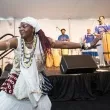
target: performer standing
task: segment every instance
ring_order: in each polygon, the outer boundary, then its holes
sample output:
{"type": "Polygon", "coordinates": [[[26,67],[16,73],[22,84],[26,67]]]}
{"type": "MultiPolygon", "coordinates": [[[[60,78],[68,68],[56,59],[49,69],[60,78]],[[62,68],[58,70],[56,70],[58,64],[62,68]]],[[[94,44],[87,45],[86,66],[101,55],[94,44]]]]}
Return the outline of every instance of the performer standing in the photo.
{"type": "Polygon", "coordinates": [[[70,41],[69,37],[66,33],[65,35],[66,29],[62,28],[64,29],[61,29],[61,34],[58,38],[59,41],[70,41]]]}
{"type": "MultiPolygon", "coordinates": [[[[69,42],[70,40],[69,36],[66,34],[65,35],[66,29],[62,28],[64,29],[61,29],[61,34],[58,38],[59,41],[69,42]]],[[[60,55],[68,55],[69,54],[69,50],[67,49],[62,49],[60,50],[59,51],[60,55]]]]}
{"type": "Polygon", "coordinates": [[[87,44],[70,42],[55,41],[48,37],[46,37],[44,33],[40,28],[35,18],[29,17],[25,17],[27,18],[22,19],[21,24],[20,22],[19,30],[21,37],[17,37],[13,38],[3,41],[0,42],[0,50],[7,50],[13,48],[14,48],[14,52],[15,54],[14,58],[13,67],[8,78],[5,81],[1,87],[0,98],[0,110],[51,110],[51,103],[47,93],[51,88],[52,87],[48,79],[44,73],[44,66],[46,54],[49,48],[68,48],[73,49],[80,48],[84,48],[86,49],[94,47],[97,42],[98,42],[100,38],[96,38],[92,43],[87,44]]]}
{"type": "MultiPolygon", "coordinates": [[[[105,22],[105,17],[104,16],[100,16],[98,20],[99,24],[99,25],[95,27],[95,33],[94,33],[96,37],[100,37],[99,36],[103,38],[103,33],[104,33],[110,30],[110,25],[107,25],[105,22]]],[[[101,40],[97,43],[101,45],[96,47],[98,48],[97,49],[100,61],[100,66],[105,66],[105,62],[103,52],[103,47],[102,40],[101,40]]]]}

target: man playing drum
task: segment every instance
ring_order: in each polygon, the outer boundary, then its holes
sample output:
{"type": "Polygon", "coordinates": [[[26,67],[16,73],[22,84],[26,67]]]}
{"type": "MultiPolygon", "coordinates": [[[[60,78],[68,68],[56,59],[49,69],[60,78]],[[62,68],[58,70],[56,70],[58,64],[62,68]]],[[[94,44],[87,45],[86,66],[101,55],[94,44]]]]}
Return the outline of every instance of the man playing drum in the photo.
{"type": "MultiPolygon", "coordinates": [[[[105,22],[105,17],[104,16],[100,16],[98,20],[99,23],[100,24],[95,27],[95,33],[94,33],[96,37],[101,36],[103,39],[103,35],[104,33],[109,31],[110,29],[110,25],[107,25],[105,22]]],[[[97,43],[101,45],[96,47],[98,48],[97,49],[100,61],[100,66],[105,66],[105,62],[103,52],[104,52],[103,47],[103,43],[102,42],[104,41],[101,40],[97,43]]],[[[108,63],[108,62],[107,61],[107,63],[108,63]]]]}

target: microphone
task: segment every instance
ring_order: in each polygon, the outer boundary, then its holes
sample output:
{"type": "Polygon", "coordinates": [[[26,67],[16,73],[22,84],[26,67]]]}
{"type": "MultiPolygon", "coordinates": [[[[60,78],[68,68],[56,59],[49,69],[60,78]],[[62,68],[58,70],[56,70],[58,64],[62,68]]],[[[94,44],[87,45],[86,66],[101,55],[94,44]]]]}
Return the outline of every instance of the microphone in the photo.
{"type": "Polygon", "coordinates": [[[61,31],[59,27],[55,27],[57,28],[61,31]]]}

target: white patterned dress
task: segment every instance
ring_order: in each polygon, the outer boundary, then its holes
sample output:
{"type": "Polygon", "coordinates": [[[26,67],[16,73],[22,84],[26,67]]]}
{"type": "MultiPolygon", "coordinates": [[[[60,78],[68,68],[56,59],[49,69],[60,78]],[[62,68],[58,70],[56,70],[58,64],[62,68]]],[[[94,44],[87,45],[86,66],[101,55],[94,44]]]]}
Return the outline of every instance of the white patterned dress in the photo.
{"type": "MultiPolygon", "coordinates": [[[[20,59],[21,52],[21,39],[19,36],[18,41],[18,45],[17,50],[16,48],[14,52],[15,54],[15,59],[14,57],[13,67],[10,74],[8,78],[3,84],[1,87],[0,98],[0,110],[51,110],[51,103],[49,97],[48,99],[48,95],[43,95],[41,89],[40,90],[41,82],[43,82],[43,78],[41,74],[40,75],[40,71],[42,71],[44,66],[42,62],[43,62],[42,56],[41,55],[41,51],[43,54],[42,48],[40,52],[39,45],[39,37],[37,37],[37,43],[36,47],[35,56],[37,55],[37,59],[34,61],[33,59],[33,62],[37,61],[37,65],[34,63],[32,63],[32,67],[31,65],[30,69],[24,69],[23,71],[23,66],[22,68],[20,64],[21,58],[20,59]],[[34,91],[35,89],[35,93],[31,93],[34,91]],[[38,72],[34,72],[37,71],[38,69],[38,72]],[[35,69],[36,67],[37,69],[37,70],[35,69]],[[22,73],[23,72],[25,73],[22,73]]],[[[31,51],[31,50],[27,48],[27,51],[31,51]]]]}

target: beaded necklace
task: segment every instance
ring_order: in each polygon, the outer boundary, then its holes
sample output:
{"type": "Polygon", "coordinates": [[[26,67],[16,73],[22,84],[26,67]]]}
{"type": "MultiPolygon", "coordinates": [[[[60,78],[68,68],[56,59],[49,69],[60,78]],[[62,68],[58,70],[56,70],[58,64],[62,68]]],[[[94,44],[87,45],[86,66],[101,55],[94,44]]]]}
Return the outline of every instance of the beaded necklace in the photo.
{"type": "Polygon", "coordinates": [[[26,51],[26,46],[24,40],[25,39],[21,39],[21,63],[24,68],[29,68],[31,66],[34,54],[36,47],[37,41],[37,37],[34,37],[32,49],[32,51],[28,53],[26,51]]]}

